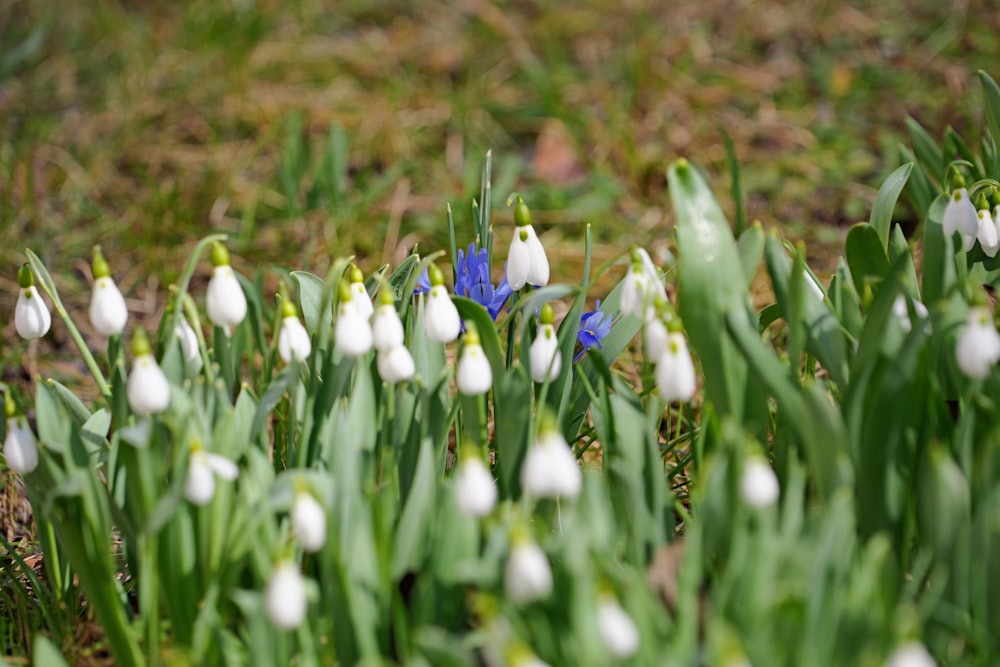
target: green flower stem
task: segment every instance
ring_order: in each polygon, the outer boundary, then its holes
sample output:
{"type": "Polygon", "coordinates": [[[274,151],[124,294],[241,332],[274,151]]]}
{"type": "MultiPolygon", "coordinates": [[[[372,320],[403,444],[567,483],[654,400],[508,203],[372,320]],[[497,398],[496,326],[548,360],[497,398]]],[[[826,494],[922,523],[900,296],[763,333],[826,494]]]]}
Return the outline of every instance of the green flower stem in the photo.
{"type": "Polygon", "coordinates": [[[25,249],[33,272],[38,278],[42,288],[48,295],[52,301],[55,309],[65,323],[74,342],[81,353],[84,361],[94,378],[98,388],[105,400],[111,400],[111,391],[108,383],[82,336],[70,317],[59,296],[55,284],[46,268],[38,256],[29,249],[25,249]]]}

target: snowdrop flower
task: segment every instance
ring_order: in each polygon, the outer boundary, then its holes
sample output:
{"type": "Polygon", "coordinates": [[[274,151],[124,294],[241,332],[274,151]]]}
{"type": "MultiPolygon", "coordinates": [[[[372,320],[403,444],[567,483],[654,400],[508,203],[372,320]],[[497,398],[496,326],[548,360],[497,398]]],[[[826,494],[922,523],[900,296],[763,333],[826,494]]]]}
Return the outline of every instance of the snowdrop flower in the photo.
{"type": "Polygon", "coordinates": [[[197,364],[200,368],[200,355],[198,335],[184,316],[179,316],[174,331],[175,336],[179,339],[185,360],[189,364],[197,364]]]}
{"type": "Polygon", "coordinates": [[[338,315],[335,330],[335,345],[345,356],[354,358],[362,356],[371,350],[373,343],[372,330],[367,316],[355,305],[353,295],[350,286],[347,282],[342,281],[340,285],[338,315]]]}
{"type": "Polygon", "coordinates": [[[539,321],[540,325],[535,338],[529,350],[530,368],[530,374],[533,381],[537,383],[543,383],[547,381],[553,381],[558,378],[561,371],[561,356],[558,348],[559,342],[553,323],[554,315],[551,305],[547,303],[542,306],[539,321]]]}
{"type": "Polygon", "coordinates": [[[959,177],[955,179],[959,186],[954,189],[950,195],[942,217],[943,232],[949,237],[957,231],[961,233],[966,251],[970,250],[975,241],[979,231],[978,216],[975,206],[972,202],[968,192],[964,185],[964,178],[959,177]]]}
{"type": "Polygon", "coordinates": [[[392,384],[412,379],[415,373],[415,365],[411,353],[404,345],[400,345],[387,351],[378,351],[376,358],[377,370],[383,381],[392,384]]]}
{"type": "Polygon", "coordinates": [[[379,305],[374,311],[371,324],[373,335],[373,344],[376,350],[384,352],[404,345],[405,334],[403,326],[395,307],[394,298],[388,285],[384,285],[379,296],[379,305]]]}
{"type": "Polygon", "coordinates": [[[205,452],[199,443],[194,443],[191,448],[185,491],[185,497],[195,505],[205,505],[213,498],[215,490],[215,475],[229,481],[235,480],[238,475],[238,468],[234,462],[220,455],[205,452]]]}
{"type": "Polygon", "coordinates": [[[470,323],[464,338],[464,346],[457,366],[456,377],[458,391],[462,394],[469,396],[484,394],[490,390],[492,383],[492,372],[489,362],[481,345],[479,336],[475,327],[470,323]]]}
{"type": "Polygon", "coordinates": [[[19,294],[15,308],[15,327],[19,335],[23,338],[29,340],[42,337],[47,333],[51,325],[51,315],[40,293],[34,285],[34,278],[28,263],[24,263],[18,272],[19,294]]]}
{"type": "Polygon", "coordinates": [[[296,308],[293,302],[286,298],[282,298],[281,310],[282,314],[282,320],[278,336],[277,346],[279,355],[284,362],[289,363],[293,360],[305,361],[311,353],[311,341],[307,331],[298,317],[296,308]]]}
{"type": "Polygon", "coordinates": [[[639,632],[633,620],[613,595],[605,594],[600,596],[597,607],[597,617],[599,634],[611,654],[617,658],[627,658],[635,654],[639,645],[639,632]]]}
{"type": "Polygon", "coordinates": [[[778,500],[780,493],[778,479],[771,465],[761,455],[751,455],[744,463],[739,485],[741,498],[750,507],[760,509],[771,506],[778,500]]]}
{"type": "Polygon", "coordinates": [[[984,253],[989,257],[995,257],[1000,247],[1000,235],[998,232],[997,224],[987,208],[977,210],[978,224],[977,238],[984,253]]]}
{"type": "Polygon", "coordinates": [[[34,471],[38,463],[37,442],[24,414],[17,414],[16,407],[8,395],[5,400],[7,420],[7,432],[3,447],[3,454],[8,468],[15,473],[24,475],[34,471]]]}
{"type": "Polygon", "coordinates": [[[891,655],[886,663],[886,667],[935,667],[936,663],[923,644],[917,641],[911,641],[905,643],[897,648],[891,655]]]}
{"type": "Polygon", "coordinates": [[[135,413],[147,415],[162,412],[168,407],[170,400],[170,388],[166,377],[160,368],[154,356],[144,329],[139,328],[134,331],[132,338],[133,366],[127,381],[127,397],[129,405],[135,413]]]}
{"type": "Polygon", "coordinates": [[[227,329],[241,323],[246,316],[247,308],[246,297],[238,280],[230,265],[229,251],[220,243],[214,241],[211,252],[211,258],[213,266],[213,273],[208,285],[206,300],[208,316],[215,326],[227,329]]]}
{"type": "Polygon", "coordinates": [[[524,604],[547,597],[552,590],[553,582],[551,570],[544,552],[529,536],[520,530],[515,530],[511,536],[512,546],[506,565],[504,579],[507,598],[518,604],[524,604]]]}
{"type": "Polygon", "coordinates": [[[514,215],[515,223],[515,231],[509,251],[506,272],[507,281],[512,290],[519,290],[526,284],[543,286],[548,283],[550,270],[546,253],[531,224],[530,210],[519,195],[514,194],[508,201],[508,205],[516,198],[514,215]]]}
{"type": "Polygon", "coordinates": [[[956,359],[959,367],[964,374],[972,378],[983,379],[987,377],[992,367],[1000,358],[1000,336],[993,324],[992,316],[989,310],[981,306],[970,308],[966,325],[958,337],[956,344],[956,359]]]}
{"type": "Polygon", "coordinates": [[[575,497],[579,493],[582,483],[582,473],[575,457],[551,415],[544,415],[540,430],[534,446],[529,449],[521,468],[521,482],[525,492],[536,498],[575,497]]]}
{"type": "Polygon", "coordinates": [[[666,301],[666,293],[658,272],[648,253],[643,248],[633,248],[631,255],[631,261],[630,268],[623,282],[619,308],[623,314],[632,314],[647,320],[651,319],[655,314],[655,305],[658,300],[666,301]]]}
{"type": "MultiPolygon", "coordinates": [[[[893,303],[892,310],[893,314],[898,320],[903,331],[908,333],[912,328],[912,324],[909,315],[908,307],[907,303],[908,299],[902,294],[898,294],[893,303]]],[[[913,299],[913,307],[916,314],[921,320],[926,320],[929,316],[928,310],[920,301],[913,299]]],[[[925,328],[929,331],[930,327],[929,322],[925,328]]]]}
{"type": "Polygon", "coordinates": [[[488,515],[493,509],[497,502],[498,492],[495,481],[487,466],[472,447],[466,447],[462,452],[455,476],[455,489],[457,505],[463,514],[470,517],[483,517],[488,515]]]}
{"type": "Polygon", "coordinates": [[[461,318],[444,285],[443,273],[432,263],[428,270],[431,287],[424,315],[425,332],[428,339],[433,342],[447,343],[457,339],[461,330],[461,318]]]}
{"type": "Polygon", "coordinates": [[[324,545],[326,540],[327,521],[326,512],[318,501],[307,490],[298,490],[290,512],[291,525],[298,541],[304,551],[314,553],[320,551],[324,545]]]}
{"type": "Polygon", "coordinates": [[[129,315],[123,295],[110,275],[110,268],[101,251],[101,246],[95,245],[93,249],[92,269],[94,278],[94,282],[89,311],[89,318],[92,325],[101,335],[109,337],[123,332],[129,315]]]}
{"type": "Polygon", "coordinates": [[[272,571],[265,592],[265,609],[269,620],[277,627],[284,630],[292,630],[298,627],[304,619],[308,607],[305,582],[299,568],[292,562],[287,560],[278,563],[272,571]]]}
{"type": "Polygon", "coordinates": [[[357,266],[352,264],[350,271],[350,288],[352,296],[352,304],[366,320],[372,316],[374,309],[371,299],[365,287],[363,273],[357,266]]]}
{"type": "Polygon", "coordinates": [[[689,401],[693,396],[696,389],[696,377],[693,363],[683,333],[673,332],[668,334],[666,346],[656,363],[655,375],[657,388],[662,398],[669,403],[677,401],[689,401]]]}

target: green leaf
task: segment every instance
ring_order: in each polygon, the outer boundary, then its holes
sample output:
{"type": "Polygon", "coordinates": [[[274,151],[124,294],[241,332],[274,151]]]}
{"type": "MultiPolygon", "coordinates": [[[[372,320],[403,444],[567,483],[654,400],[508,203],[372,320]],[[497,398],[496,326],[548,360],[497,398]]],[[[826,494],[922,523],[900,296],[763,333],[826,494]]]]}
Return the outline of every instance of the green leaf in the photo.
{"type": "Polygon", "coordinates": [[[504,353],[496,329],[494,322],[488,311],[480,304],[468,298],[457,296],[451,296],[462,318],[475,324],[484,351],[490,364],[494,382],[498,381],[506,372],[504,353]]]}
{"type": "Polygon", "coordinates": [[[294,362],[287,365],[270,384],[264,392],[257,406],[250,429],[249,440],[254,441],[259,437],[266,423],[267,418],[284,395],[294,383],[298,381],[300,370],[299,362],[294,362]]]}
{"type": "Polygon", "coordinates": [[[873,204],[869,222],[877,233],[883,247],[887,246],[889,239],[889,235],[893,212],[899,196],[906,184],[913,169],[913,163],[907,163],[894,170],[881,186],[873,204]]]}
{"type": "Polygon", "coordinates": [[[760,223],[756,222],[744,230],[737,241],[739,255],[745,278],[748,285],[753,282],[764,251],[766,236],[760,223]]]}
{"type": "Polygon", "coordinates": [[[38,633],[35,637],[32,651],[33,663],[36,667],[69,667],[67,663],[57,648],[45,635],[38,633]]]}
{"type": "Polygon", "coordinates": [[[886,251],[886,245],[874,227],[865,223],[859,223],[851,228],[848,234],[845,247],[846,257],[856,291],[864,304],[885,277],[889,267],[886,251]]]}
{"type": "MultiPolygon", "coordinates": [[[[932,185],[921,165],[916,165],[906,184],[905,190],[915,214],[922,220],[926,219],[927,210],[937,193],[936,187],[932,185]]],[[[906,146],[900,146],[899,150],[901,163],[916,163],[916,157],[906,146]]]]}
{"type": "Polygon", "coordinates": [[[946,195],[940,194],[930,207],[924,227],[923,248],[922,279],[921,284],[923,292],[924,302],[930,304],[947,296],[957,280],[957,276],[952,237],[944,234],[941,221],[947,201],[946,195]]]}
{"type": "Polygon", "coordinates": [[[434,448],[429,438],[424,438],[420,445],[420,453],[413,481],[399,521],[393,546],[391,573],[394,580],[399,580],[408,570],[419,570],[430,547],[430,531],[434,521],[437,483],[435,468],[434,448]]]}
{"type": "Polygon", "coordinates": [[[906,124],[916,157],[932,179],[938,183],[943,183],[944,163],[941,150],[933,139],[917,121],[911,117],[907,117],[906,124]]]}
{"type": "MultiPolygon", "coordinates": [[[[997,144],[1000,140],[1000,88],[989,74],[981,69],[978,73],[983,90],[984,102],[984,109],[993,147],[992,155],[997,156],[997,144]]],[[[1000,170],[995,164],[990,175],[995,178],[1000,176],[1000,170]]]]}
{"type": "Polygon", "coordinates": [[[314,337],[321,328],[330,329],[332,322],[332,315],[329,303],[324,297],[326,286],[322,279],[310,273],[299,271],[292,271],[291,276],[297,282],[301,312],[306,328],[314,337]]]}

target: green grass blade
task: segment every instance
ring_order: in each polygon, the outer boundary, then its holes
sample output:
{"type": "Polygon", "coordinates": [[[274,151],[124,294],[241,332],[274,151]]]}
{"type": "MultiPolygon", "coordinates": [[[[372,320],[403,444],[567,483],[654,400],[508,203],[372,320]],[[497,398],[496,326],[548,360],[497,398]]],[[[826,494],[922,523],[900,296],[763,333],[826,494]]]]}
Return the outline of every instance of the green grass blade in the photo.
{"type": "Polygon", "coordinates": [[[869,223],[876,230],[884,248],[888,245],[892,217],[898,197],[905,186],[913,169],[913,163],[907,163],[896,169],[886,180],[881,187],[873,204],[869,223]]]}

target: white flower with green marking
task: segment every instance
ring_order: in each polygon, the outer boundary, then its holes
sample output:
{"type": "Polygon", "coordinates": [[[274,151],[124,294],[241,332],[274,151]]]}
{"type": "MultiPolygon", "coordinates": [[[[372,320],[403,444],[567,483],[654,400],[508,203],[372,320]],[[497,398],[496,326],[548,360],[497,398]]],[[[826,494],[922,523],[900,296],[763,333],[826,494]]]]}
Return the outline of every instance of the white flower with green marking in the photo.
{"type": "Polygon", "coordinates": [[[238,468],[234,462],[222,456],[204,451],[201,445],[192,446],[189,458],[188,471],[185,487],[185,498],[196,505],[206,505],[214,496],[216,485],[216,476],[228,481],[236,480],[238,473],[238,468]]]}
{"type": "Polygon", "coordinates": [[[283,630],[292,630],[298,627],[304,620],[308,606],[305,581],[298,566],[290,561],[281,561],[272,570],[266,587],[265,596],[265,609],[268,619],[277,627],[283,630]]]}
{"type": "Polygon", "coordinates": [[[236,326],[242,322],[247,312],[247,301],[241,285],[230,265],[229,253],[223,245],[215,241],[212,247],[211,256],[213,267],[213,272],[208,285],[206,299],[206,306],[209,318],[216,326],[226,329],[236,326]]]}
{"type": "Polygon", "coordinates": [[[15,329],[22,338],[29,340],[42,337],[46,334],[51,326],[51,314],[41,295],[40,291],[34,286],[34,278],[29,266],[26,262],[19,270],[18,274],[19,292],[15,307],[15,329]]]}
{"type": "Polygon", "coordinates": [[[969,312],[966,324],[956,341],[956,360],[959,367],[966,376],[977,379],[986,379],[992,368],[1000,358],[1000,337],[994,325],[991,312],[986,307],[972,307],[969,312]]]}
{"type": "Polygon", "coordinates": [[[170,387],[165,375],[157,363],[145,332],[141,327],[132,333],[132,346],[133,358],[132,369],[128,377],[126,389],[128,403],[135,413],[145,415],[155,414],[166,410],[170,401],[170,387]]]}
{"type": "Polygon", "coordinates": [[[298,542],[306,552],[319,552],[326,542],[327,522],[326,513],[321,504],[307,491],[297,491],[290,513],[290,517],[292,528],[298,542]]]}
{"type": "Polygon", "coordinates": [[[12,414],[14,406],[9,397],[6,401],[8,415],[7,420],[7,432],[3,447],[3,454],[8,468],[15,473],[24,475],[33,472],[38,464],[38,455],[37,442],[25,416],[12,414]]]}

